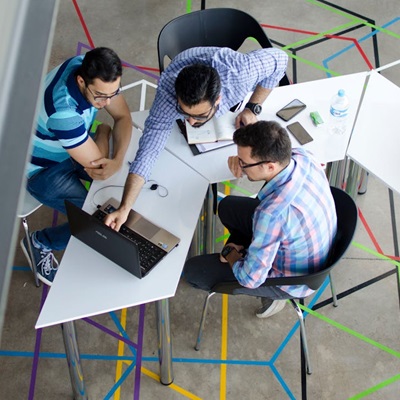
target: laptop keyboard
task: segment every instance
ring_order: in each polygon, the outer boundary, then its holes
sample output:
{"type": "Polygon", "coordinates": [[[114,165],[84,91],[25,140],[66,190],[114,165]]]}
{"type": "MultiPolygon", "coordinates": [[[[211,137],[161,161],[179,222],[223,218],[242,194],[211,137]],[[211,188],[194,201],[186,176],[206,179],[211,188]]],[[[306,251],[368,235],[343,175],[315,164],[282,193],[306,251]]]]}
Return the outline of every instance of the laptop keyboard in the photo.
{"type": "MultiPolygon", "coordinates": [[[[135,232],[123,224],[118,232],[127,238],[132,241],[137,245],[139,253],[140,265],[143,276],[155,265],[165,256],[166,252],[162,249],[155,245],[151,242],[139,235],[135,232]]],[[[98,210],[92,215],[102,222],[107,214],[103,210],[98,210]]]]}

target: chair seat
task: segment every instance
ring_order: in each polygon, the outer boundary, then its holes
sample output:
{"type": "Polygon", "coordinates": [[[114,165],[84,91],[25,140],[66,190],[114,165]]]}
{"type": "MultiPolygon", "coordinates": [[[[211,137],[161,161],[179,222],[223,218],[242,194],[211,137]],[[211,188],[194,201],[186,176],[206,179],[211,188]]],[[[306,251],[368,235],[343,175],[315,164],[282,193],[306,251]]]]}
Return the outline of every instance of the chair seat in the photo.
{"type": "Polygon", "coordinates": [[[20,203],[20,208],[18,212],[18,216],[19,218],[23,218],[28,216],[39,208],[41,207],[42,203],[41,203],[37,200],[26,190],[25,190],[23,203],[21,205],[20,203]]]}

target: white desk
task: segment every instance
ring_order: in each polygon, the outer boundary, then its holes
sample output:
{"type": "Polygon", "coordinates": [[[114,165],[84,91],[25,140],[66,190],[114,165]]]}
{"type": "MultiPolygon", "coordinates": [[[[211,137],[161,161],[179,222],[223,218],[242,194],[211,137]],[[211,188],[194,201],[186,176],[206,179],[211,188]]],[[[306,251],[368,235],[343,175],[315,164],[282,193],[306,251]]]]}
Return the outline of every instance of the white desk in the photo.
{"type": "MultiPolygon", "coordinates": [[[[345,158],[352,128],[367,74],[367,72],[353,74],[279,87],[274,89],[268,98],[263,108],[262,119],[278,121],[283,127],[295,121],[299,121],[315,140],[303,146],[303,147],[311,152],[319,162],[325,163],[342,160],[345,158]],[[347,129],[344,135],[332,135],[328,131],[330,100],[336,94],[339,89],[344,89],[350,101],[350,106],[347,127],[347,129]],[[296,98],[306,104],[307,108],[287,123],[279,119],[275,114],[278,110],[296,98]],[[309,115],[313,111],[318,111],[325,123],[317,128],[313,124],[309,115]]],[[[291,138],[293,147],[299,147],[298,143],[289,132],[291,138]]]]}
{"type": "Polygon", "coordinates": [[[347,154],[351,158],[358,164],[379,178],[389,187],[400,194],[400,181],[399,177],[400,165],[400,159],[399,155],[400,143],[399,126],[396,122],[400,112],[400,88],[396,85],[375,71],[371,71],[366,92],[362,102],[358,118],[348,150],[347,154]]]}
{"type": "MultiPolygon", "coordinates": [[[[367,71],[354,74],[302,83],[279,87],[274,89],[264,104],[262,113],[259,117],[260,120],[275,120],[283,126],[298,120],[311,135],[315,139],[303,147],[312,152],[319,162],[324,163],[341,160],[345,157],[352,127],[367,74],[367,71]],[[329,108],[331,97],[340,89],[344,89],[349,97],[351,105],[348,120],[348,129],[344,135],[330,135],[327,130],[329,119],[329,108]],[[296,97],[307,105],[306,109],[287,123],[276,116],[276,112],[296,97]],[[309,116],[310,111],[319,111],[325,123],[317,128],[313,125],[309,116]]],[[[166,149],[206,178],[211,184],[234,178],[227,167],[227,158],[232,155],[236,155],[236,146],[230,146],[194,156],[175,123],[166,145],[166,149]]],[[[150,111],[145,110],[131,113],[133,124],[140,129],[144,129],[144,123],[150,111]]],[[[299,143],[289,133],[293,147],[299,147],[299,143]]]]}
{"type": "MultiPolygon", "coordinates": [[[[181,239],[179,246],[160,262],[148,276],[140,280],[72,237],[65,252],[56,277],[37,321],[36,328],[41,328],[128,307],[169,298],[174,296],[188,251],[208,184],[205,179],[168,152],[164,151],[156,163],[151,178],[168,189],[168,196],[163,198],[154,191],[143,189],[134,207],[139,212],[160,226],[170,231],[181,239]]],[[[105,181],[96,181],[92,185],[84,206],[85,211],[94,212],[93,194],[101,187],[109,185],[123,185],[128,172],[128,160],[133,159],[138,146],[139,132],[135,128],[124,166],[115,176],[105,181]]],[[[167,319],[160,322],[160,329],[168,329],[160,340],[170,346],[169,330],[168,301],[158,302],[160,319],[167,319]]],[[[95,199],[96,203],[102,203],[110,197],[122,196],[122,189],[108,188],[97,192],[95,199]]],[[[163,348],[160,354],[160,359],[171,361],[172,358],[169,349],[163,348]]],[[[161,381],[166,384],[172,383],[172,368],[163,382],[163,371],[161,371],[161,381]]],[[[73,328],[69,325],[69,335],[74,335],[73,328]]],[[[78,393],[79,399],[87,398],[78,393]]]]}

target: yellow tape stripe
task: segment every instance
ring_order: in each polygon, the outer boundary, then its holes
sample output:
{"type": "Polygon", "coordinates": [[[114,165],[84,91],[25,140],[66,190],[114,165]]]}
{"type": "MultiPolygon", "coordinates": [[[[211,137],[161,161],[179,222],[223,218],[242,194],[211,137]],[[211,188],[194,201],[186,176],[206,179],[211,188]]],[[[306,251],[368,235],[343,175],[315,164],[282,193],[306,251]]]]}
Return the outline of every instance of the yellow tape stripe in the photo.
{"type": "MultiPolygon", "coordinates": [[[[186,397],[192,400],[201,400],[201,398],[191,393],[177,385],[173,383],[167,387],[171,389],[172,389],[186,397]]],[[[160,380],[159,376],[155,373],[143,367],[141,367],[141,372],[145,375],[159,382],[160,380]]]]}
{"type": "MultiPolygon", "coordinates": [[[[222,304],[221,337],[221,360],[227,360],[227,356],[228,340],[227,342],[228,334],[228,295],[224,294],[222,296],[222,304]]],[[[220,400],[226,400],[226,390],[227,364],[221,364],[220,369],[220,400]]],[[[227,197],[231,192],[231,187],[225,184],[224,193],[227,197]]],[[[224,235],[227,235],[229,233],[224,226],[224,235]]]]}
{"type": "MultiPolygon", "coordinates": [[[[224,294],[222,296],[222,321],[221,344],[221,360],[226,360],[227,358],[228,340],[227,342],[228,334],[228,295],[224,294]]],[[[221,364],[220,371],[220,400],[226,400],[226,386],[227,364],[221,364]]]]}

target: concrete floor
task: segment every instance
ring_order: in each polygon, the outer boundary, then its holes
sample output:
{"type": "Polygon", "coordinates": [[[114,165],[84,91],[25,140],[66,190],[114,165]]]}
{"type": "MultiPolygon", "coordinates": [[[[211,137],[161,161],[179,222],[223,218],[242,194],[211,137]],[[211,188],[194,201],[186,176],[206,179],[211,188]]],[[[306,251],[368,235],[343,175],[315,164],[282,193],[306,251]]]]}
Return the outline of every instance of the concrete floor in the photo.
{"type": "MultiPolygon", "coordinates": [[[[194,290],[182,281],[175,297],[170,301],[175,375],[174,384],[168,387],[159,385],[155,315],[152,303],[141,308],[145,313],[144,327],[139,322],[140,307],[94,317],[94,321],[116,332],[123,328],[134,343],[137,339],[138,329],[143,327],[143,353],[140,379],[136,379],[132,350],[101,330],[81,320],[76,323],[87,389],[91,399],[251,399],[302,399],[306,390],[309,399],[398,399],[400,391],[400,318],[396,274],[386,278],[341,299],[337,309],[329,305],[318,309],[316,316],[307,316],[307,329],[313,372],[302,385],[299,340],[295,314],[289,306],[269,320],[258,320],[254,315],[258,300],[240,296],[226,298],[216,295],[211,301],[201,351],[195,352],[193,348],[205,293],[194,290]]],[[[207,7],[233,7],[252,13],[261,23],[291,29],[286,31],[267,26],[266,31],[270,38],[284,45],[305,40],[315,32],[335,33],[360,24],[359,28],[348,33],[345,37],[358,39],[363,53],[359,51],[343,36],[297,50],[297,81],[301,82],[327,77],[325,67],[339,74],[368,70],[368,63],[375,64],[370,28],[364,18],[374,20],[377,26],[387,28],[377,34],[380,66],[399,59],[400,11],[397,0],[350,0],[334,2],[357,15],[334,8],[315,0],[271,0],[267,1],[234,0],[225,2],[207,1],[207,7]]],[[[189,10],[200,9],[200,2],[143,0],[131,1],[80,0],[60,3],[50,60],[49,69],[91,44],[112,47],[130,67],[124,71],[123,85],[142,79],[156,83],[157,54],[156,49],[158,33],[165,23],[189,10]],[[132,66],[145,66],[142,72],[132,66]],[[77,8],[83,17],[82,22],[78,17],[77,8]]],[[[58,326],[36,331],[34,327],[46,289],[36,287],[19,245],[16,251],[0,353],[0,399],[73,399],[61,332],[58,326]]],[[[394,269],[395,265],[379,256],[376,252],[391,256],[395,254],[392,235],[388,191],[380,181],[371,177],[366,195],[358,197],[357,202],[363,217],[359,223],[353,246],[333,273],[338,292],[342,293],[363,282],[394,269]]],[[[52,223],[52,211],[43,207],[30,217],[31,228],[38,229],[52,223]]],[[[139,108],[139,89],[131,89],[125,93],[132,112],[139,108]]],[[[396,84],[400,84],[399,66],[382,73],[396,84]]],[[[254,194],[257,188],[242,179],[233,184],[254,194]]],[[[306,303],[329,299],[329,290],[324,290],[306,303]]],[[[150,89],[146,106],[150,106],[153,93],[150,89]]],[[[291,61],[288,71],[289,78],[294,76],[291,61]]],[[[399,196],[394,194],[395,206],[399,208],[399,196]]],[[[218,190],[223,194],[227,188],[221,184],[218,190]]]]}

